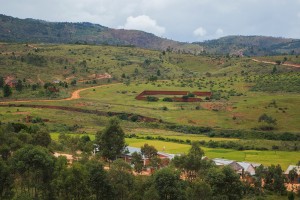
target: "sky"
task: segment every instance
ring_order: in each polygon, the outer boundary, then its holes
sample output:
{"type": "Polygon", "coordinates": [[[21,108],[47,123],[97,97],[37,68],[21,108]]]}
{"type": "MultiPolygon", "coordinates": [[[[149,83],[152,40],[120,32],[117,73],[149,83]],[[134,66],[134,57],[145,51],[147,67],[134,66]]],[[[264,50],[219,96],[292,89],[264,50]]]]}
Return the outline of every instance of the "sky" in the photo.
{"type": "Polygon", "coordinates": [[[54,22],[89,22],[99,24],[107,27],[121,29],[134,29],[149,32],[161,37],[184,42],[204,41],[230,35],[259,35],[292,38],[300,38],[300,0],[0,0],[0,13],[22,19],[27,18],[39,19],[54,22]]]}

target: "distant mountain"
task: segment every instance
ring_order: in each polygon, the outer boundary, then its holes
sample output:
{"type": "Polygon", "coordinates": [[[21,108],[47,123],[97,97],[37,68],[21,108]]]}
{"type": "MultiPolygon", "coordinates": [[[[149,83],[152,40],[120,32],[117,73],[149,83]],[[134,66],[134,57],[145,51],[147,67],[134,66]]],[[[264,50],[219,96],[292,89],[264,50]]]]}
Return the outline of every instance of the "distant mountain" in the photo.
{"type": "Polygon", "coordinates": [[[67,43],[90,44],[103,44],[121,46],[133,46],[155,50],[170,50],[198,54],[204,51],[208,53],[215,54],[225,55],[229,54],[251,56],[258,56],[284,54],[289,54],[293,53],[300,54],[300,39],[290,39],[260,36],[229,36],[218,39],[203,42],[185,43],[171,40],[158,37],[153,34],[135,30],[113,29],[96,24],[85,22],[79,23],[57,22],[49,22],[41,20],[29,19],[20,19],[0,14],[0,41],[6,42],[55,43],[67,43]]]}
{"type": "Polygon", "coordinates": [[[141,31],[131,30],[123,30],[113,29],[96,24],[86,22],[78,23],[56,22],[50,22],[32,19],[20,19],[0,14],[0,41],[11,42],[27,42],[38,43],[42,42],[47,43],[71,43],[94,44],[98,44],[117,45],[126,46],[130,45],[143,48],[158,50],[165,50],[168,48],[178,51],[201,52],[203,48],[196,44],[183,43],[158,37],[152,34],[141,31]]]}
{"type": "Polygon", "coordinates": [[[300,39],[291,39],[271,37],[261,36],[228,36],[223,38],[202,42],[193,43],[202,46],[206,52],[214,54],[219,54],[223,55],[228,54],[252,56],[277,55],[278,54],[300,54],[300,39]]]}

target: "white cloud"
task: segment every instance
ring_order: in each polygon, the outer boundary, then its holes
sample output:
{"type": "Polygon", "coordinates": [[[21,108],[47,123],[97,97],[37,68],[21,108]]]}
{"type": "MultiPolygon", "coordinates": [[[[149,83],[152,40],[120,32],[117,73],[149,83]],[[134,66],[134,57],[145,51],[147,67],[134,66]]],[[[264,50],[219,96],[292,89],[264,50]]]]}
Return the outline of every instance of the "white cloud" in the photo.
{"type": "Polygon", "coordinates": [[[124,26],[120,26],[119,28],[129,29],[140,30],[147,32],[149,32],[159,36],[162,36],[165,32],[165,28],[161,26],[158,25],[156,21],[150,18],[149,16],[145,15],[139,15],[141,16],[134,17],[132,16],[128,17],[124,26]]]}
{"type": "Polygon", "coordinates": [[[193,34],[197,37],[202,37],[206,35],[207,33],[207,31],[202,27],[197,28],[196,30],[194,30],[193,34]]]}
{"type": "Polygon", "coordinates": [[[300,13],[299,11],[297,15],[298,17],[299,19],[300,17],[300,13]]]}
{"type": "Polygon", "coordinates": [[[222,36],[224,33],[223,29],[219,28],[216,30],[216,35],[218,36],[222,36]]]}

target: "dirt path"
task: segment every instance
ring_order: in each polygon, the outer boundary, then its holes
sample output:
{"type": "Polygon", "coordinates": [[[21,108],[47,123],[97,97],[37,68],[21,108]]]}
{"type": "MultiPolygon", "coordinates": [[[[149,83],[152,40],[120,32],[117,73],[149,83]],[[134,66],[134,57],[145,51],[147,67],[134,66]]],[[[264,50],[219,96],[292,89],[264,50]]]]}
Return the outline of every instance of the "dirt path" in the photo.
{"type": "Polygon", "coordinates": [[[54,102],[67,101],[79,99],[81,98],[80,93],[81,92],[90,89],[99,88],[109,86],[123,84],[121,83],[116,83],[114,84],[108,84],[95,86],[86,88],[82,88],[74,91],[71,96],[71,97],[63,99],[44,100],[24,100],[8,101],[0,102],[0,104],[18,103],[35,102],[54,102]]]}
{"type": "MultiPolygon", "coordinates": [[[[252,59],[252,61],[264,63],[269,64],[277,65],[277,63],[276,62],[266,61],[259,60],[255,59],[252,59]]],[[[286,66],[300,68],[300,64],[292,64],[288,63],[284,63],[280,65],[286,66]]]]}

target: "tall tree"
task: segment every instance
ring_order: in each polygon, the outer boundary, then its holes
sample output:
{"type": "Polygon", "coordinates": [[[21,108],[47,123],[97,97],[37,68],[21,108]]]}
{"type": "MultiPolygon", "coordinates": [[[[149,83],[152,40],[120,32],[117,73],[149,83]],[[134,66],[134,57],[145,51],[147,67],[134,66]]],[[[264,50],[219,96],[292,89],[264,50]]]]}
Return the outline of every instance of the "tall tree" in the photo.
{"type": "Polygon", "coordinates": [[[135,152],[133,153],[132,154],[131,164],[135,165],[134,166],[134,170],[138,173],[141,173],[143,168],[143,163],[144,165],[142,155],[139,153],[135,152]]]}
{"type": "Polygon", "coordinates": [[[10,86],[6,84],[3,88],[3,95],[4,97],[8,97],[12,95],[12,90],[10,86]]]}
{"type": "Polygon", "coordinates": [[[3,88],[5,84],[4,78],[1,76],[0,77],[0,88],[3,88]]]}
{"type": "Polygon", "coordinates": [[[212,191],[210,185],[209,185],[203,181],[199,179],[198,179],[193,182],[189,184],[191,185],[187,188],[186,192],[187,194],[187,198],[190,200],[208,200],[212,199],[212,191]]]}
{"type": "Polygon", "coordinates": [[[87,165],[88,175],[88,183],[90,187],[93,194],[95,195],[96,199],[97,200],[106,199],[110,199],[112,194],[112,187],[109,181],[107,173],[104,169],[102,164],[98,161],[96,160],[87,161],[89,162],[85,165],[87,165]]]}
{"type": "Polygon", "coordinates": [[[112,163],[111,167],[108,173],[108,177],[111,184],[112,184],[114,195],[114,199],[118,199],[122,200],[131,199],[130,195],[134,188],[133,189],[134,183],[134,177],[132,173],[132,170],[130,165],[124,161],[120,159],[118,159],[112,163]]]}
{"type": "Polygon", "coordinates": [[[242,199],[242,196],[243,186],[241,181],[239,175],[234,172],[229,166],[226,166],[220,169],[218,168],[211,168],[208,172],[205,178],[205,182],[209,184],[211,186],[213,195],[217,199],[224,199],[237,200],[242,199]]]}
{"type": "Polygon", "coordinates": [[[143,155],[147,158],[150,159],[155,156],[157,156],[157,150],[154,146],[146,144],[143,144],[145,145],[141,147],[141,151],[142,155],[143,155]]]}
{"type": "Polygon", "coordinates": [[[272,165],[270,167],[269,165],[267,172],[266,171],[265,182],[265,188],[271,191],[275,191],[278,193],[283,194],[287,191],[286,190],[284,183],[285,178],[282,172],[281,166],[279,165],[276,166],[272,165]]]}
{"type": "Polygon", "coordinates": [[[13,194],[13,179],[10,167],[6,164],[7,163],[0,158],[0,199],[11,199],[11,198],[13,194]]]}
{"type": "Polygon", "coordinates": [[[204,156],[204,152],[200,147],[199,143],[193,141],[192,146],[187,155],[177,156],[174,158],[173,162],[175,166],[176,167],[182,170],[185,174],[189,181],[194,181],[192,180],[196,179],[199,174],[204,174],[205,171],[211,166],[209,162],[210,161],[203,160],[202,157],[204,156]]]}
{"type": "Polygon", "coordinates": [[[20,92],[23,90],[23,84],[21,80],[18,80],[15,87],[16,87],[16,90],[20,92]]]}
{"type": "Polygon", "coordinates": [[[294,182],[295,178],[296,179],[298,175],[297,173],[297,169],[295,168],[293,168],[293,169],[289,171],[288,177],[290,181],[290,182],[294,182]]]}
{"type": "Polygon", "coordinates": [[[170,168],[163,168],[155,173],[153,177],[153,183],[155,188],[158,192],[159,196],[161,200],[171,200],[184,199],[185,196],[182,181],[180,178],[180,173],[170,168]]]}
{"type": "Polygon", "coordinates": [[[103,157],[109,161],[115,160],[122,153],[126,146],[125,141],[125,134],[121,127],[118,119],[116,118],[112,118],[109,122],[109,124],[103,131],[99,132],[97,132],[96,137],[96,141],[100,148],[100,152],[102,156],[103,157]]]}
{"type": "Polygon", "coordinates": [[[19,191],[26,191],[30,193],[32,197],[37,198],[46,198],[51,195],[50,184],[52,176],[54,165],[54,157],[50,155],[50,152],[46,149],[42,147],[36,146],[31,146],[31,145],[20,149],[15,152],[12,159],[12,165],[15,172],[19,178],[20,182],[19,191]]]}

